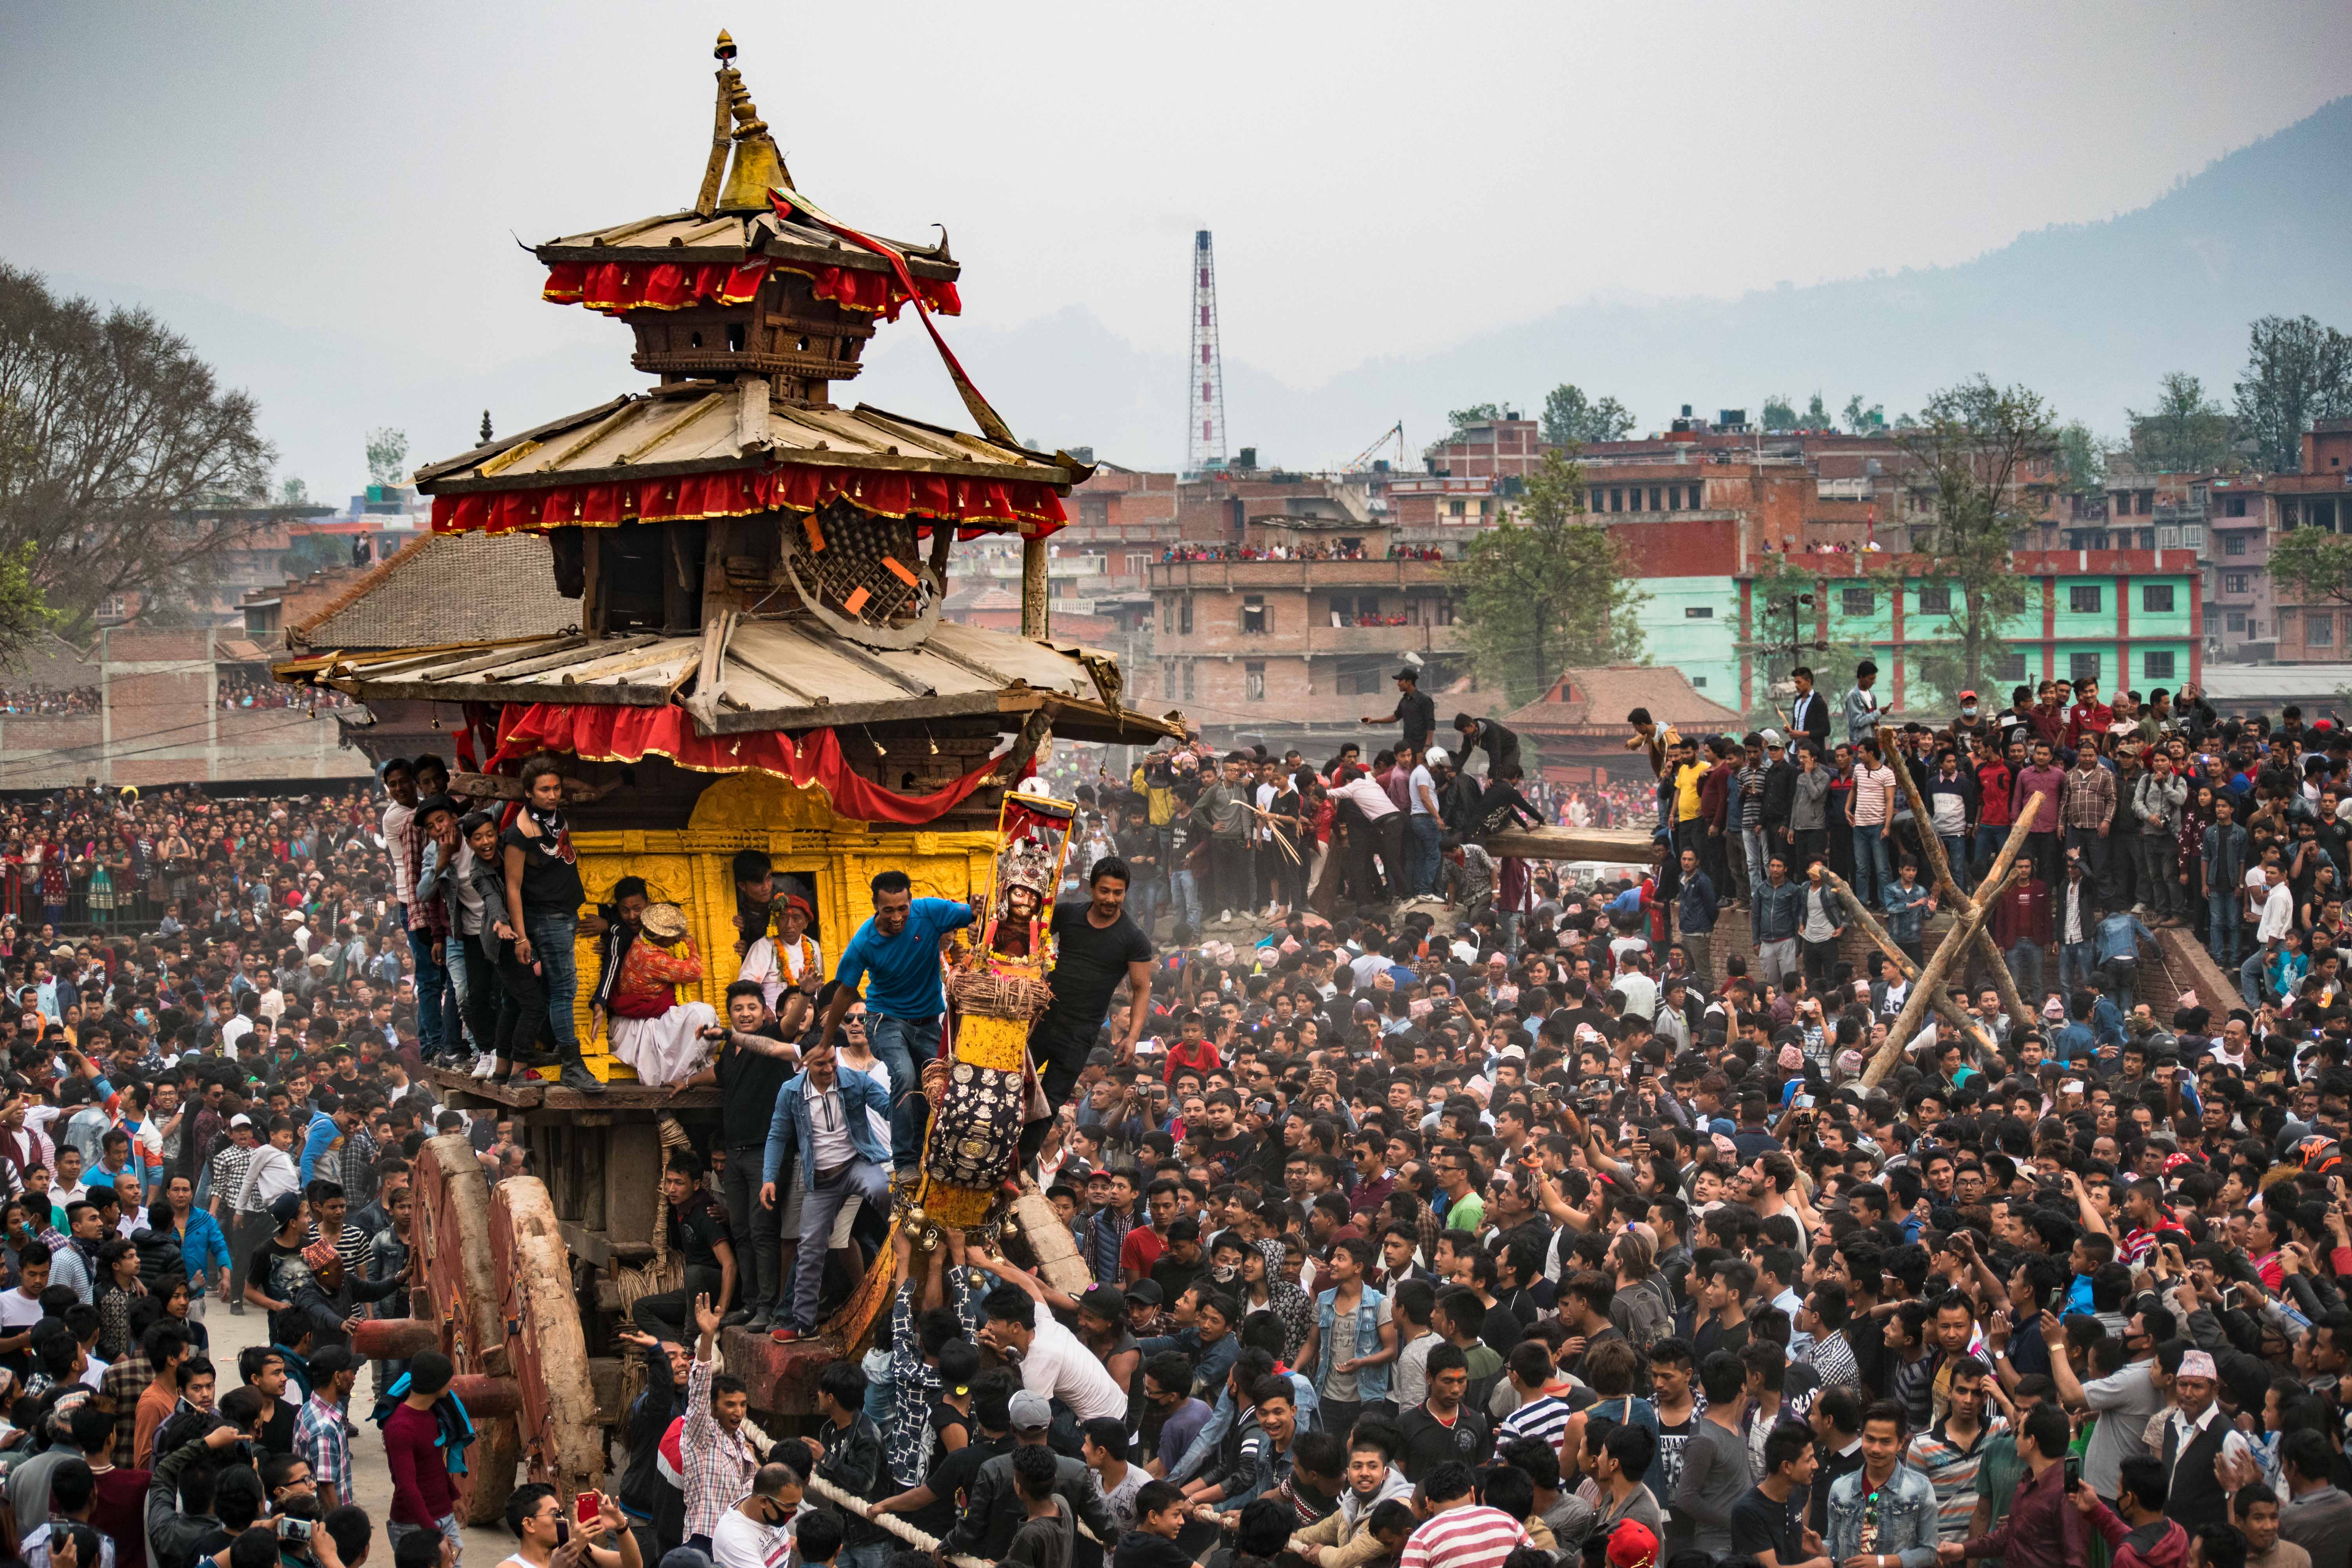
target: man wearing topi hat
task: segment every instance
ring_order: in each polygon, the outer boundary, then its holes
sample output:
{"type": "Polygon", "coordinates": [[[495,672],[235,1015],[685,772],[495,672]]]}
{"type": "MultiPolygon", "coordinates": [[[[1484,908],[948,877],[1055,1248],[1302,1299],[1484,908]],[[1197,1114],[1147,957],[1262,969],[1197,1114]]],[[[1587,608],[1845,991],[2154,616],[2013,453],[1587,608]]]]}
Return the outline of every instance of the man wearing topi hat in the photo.
{"type": "Polygon", "coordinates": [[[717,1014],[707,1002],[677,1000],[676,984],[702,979],[704,966],[688,936],[684,914],[675,903],[647,903],[636,917],[636,940],[628,943],[607,996],[613,1055],[635,1070],[640,1082],[657,1087],[683,1081],[694,1072],[709,1048],[699,1032],[717,1026],[717,1014]],[[670,950],[683,944],[682,957],[670,950]]]}

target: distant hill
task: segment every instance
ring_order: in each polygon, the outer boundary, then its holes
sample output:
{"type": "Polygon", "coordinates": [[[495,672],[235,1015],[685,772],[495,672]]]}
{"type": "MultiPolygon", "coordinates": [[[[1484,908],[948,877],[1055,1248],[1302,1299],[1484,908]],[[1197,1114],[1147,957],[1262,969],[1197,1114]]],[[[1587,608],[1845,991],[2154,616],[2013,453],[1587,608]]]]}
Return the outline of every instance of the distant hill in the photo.
{"type": "MultiPolygon", "coordinates": [[[[1225,397],[1236,443],[1255,444],[1265,461],[1312,468],[1346,457],[1402,415],[1416,447],[1441,434],[1445,409],[1495,398],[1538,410],[1546,390],[1564,380],[1621,398],[1648,429],[1661,427],[1680,405],[1758,408],[1767,392],[1823,393],[1833,408],[1858,391],[1895,416],[1934,389],[1977,372],[2032,386],[2103,434],[2122,434],[2126,407],[2148,404],[2162,372],[2189,369],[2224,402],[2243,360],[2247,322],[2265,313],[2307,313],[2352,331],[2352,205],[2342,194],[2343,171],[2352,167],[2352,98],[2341,99],[2273,135],[2223,157],[2143,208],[2104,221],[2051,226],[1955,266],[1710,300],[1575,305],[1434,353],[1369,361],[1317,387],[1295,387],[1229,356],[1225,397]]],[[[1050,445],[1092,444],[1099,458],[1162,468],[1180,460],[1186,371],[1179,354],[1143,352],[1110,332],[1080,306],[1003,332],[960,322],[948,327],[960,356],[1019,432],[1050,445]]],[[[955,417],[957,405],[920,333],[898,332],[880,349],[856,394],[887,407],[955,417]]],[[[1898,182],[1874,176],[1866,201],[1906,199],[1898,182]]]]}

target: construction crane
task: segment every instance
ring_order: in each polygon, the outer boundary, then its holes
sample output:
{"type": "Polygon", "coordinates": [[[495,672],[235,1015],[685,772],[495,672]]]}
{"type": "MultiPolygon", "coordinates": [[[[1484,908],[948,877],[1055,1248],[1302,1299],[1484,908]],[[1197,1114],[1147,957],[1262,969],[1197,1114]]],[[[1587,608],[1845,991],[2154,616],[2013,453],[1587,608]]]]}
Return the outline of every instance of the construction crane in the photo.
{"type": "Polygon", "coordinates": [[[1356,472],[1365,469],[1380,451],[1392,440],[1397,447],[1393,467],[1399,472],[1406,467],[1406,447],[1402,424],[1401,419],[1346,464],[1342,472],[1356,472]]]}

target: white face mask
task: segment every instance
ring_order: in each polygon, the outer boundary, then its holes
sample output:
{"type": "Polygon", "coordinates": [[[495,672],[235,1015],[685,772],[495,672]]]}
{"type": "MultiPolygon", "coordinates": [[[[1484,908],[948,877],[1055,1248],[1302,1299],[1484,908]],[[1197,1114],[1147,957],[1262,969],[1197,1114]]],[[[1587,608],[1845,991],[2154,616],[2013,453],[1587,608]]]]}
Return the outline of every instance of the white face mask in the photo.
{"type": "Polygon", "coordinates": [[[1973,703],[1963,704],[1960,710],[1963,718],[1972,719],[1978,711],[1977,705],[1973,703]]]}

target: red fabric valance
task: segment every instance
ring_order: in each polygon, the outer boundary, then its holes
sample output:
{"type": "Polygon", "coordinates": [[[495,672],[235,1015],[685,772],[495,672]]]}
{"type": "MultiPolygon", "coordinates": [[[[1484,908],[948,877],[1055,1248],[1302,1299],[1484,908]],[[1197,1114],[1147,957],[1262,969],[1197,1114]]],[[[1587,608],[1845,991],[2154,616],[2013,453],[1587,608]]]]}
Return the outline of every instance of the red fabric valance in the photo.
{"type": "MultiPolygon", "coordinates": [[[[888,272],[862,268],[791,266],[762,257],[737,264],[650,263],[642,261],[563,262],[551,265],[541,298],[553,303],[583,303],[590,310],[614,315],[636,309],[674,310],[706,304],[737,305],[751,300],[772,265],[809,277],[815,297],[863,313],[881,313],[894,322],[908,297],[898,279],[888,272]]],[[[914,279],[928,308],[940,314],[960,315],[960,296],[952,281],[914,279]]]]}
{"type": "Polygon", "coordinates": [[[687,264],[633,261],[558,263],[551,266],[541,298],[557,303],[582,303],[593,310],[614,315],[635,309],[676,310],[698,305],[747,303],[755,296],[769,268],[769,258],[760,258],[739,264],[687,264]]]}
{"type": "Polygon", "coordinates": [[[651,753],[691,771],[718,773],[757,772],[826,791],[835,815],[854,820],[918,826],[933,821],[961,803],[988,778],[997,763],[989,758],[940,790],[919,796],[903,795],[854,772],[845,762],[835,731],[824,728],[795,738],[775,731],[704,737],[683,710],[672,705],[656,708],[541,703],[505,705],[499,721],[499,748],[490,765],[493,772],[542,749],[593,761],[635,763],[651,753]]]}
{"type": "MultiPolygon", "coordinates": [[[[801,267],[780,261],[775,263],[780,270],[791,270],[811,278],[815,297],[836,303],[845,309],[867,313],[881,313],[887,321],[894,322],[909,297],[898,279],[888,272],[835,267],[801,267]]],[[[934,313],[961,315],[960,295],[953,281],[912,278],[925,303],[934,313]]]]}
{"type": "Polygon", "coordinates": [[[748,515],[778,509],[814,512],[839,499],[877,515],[897,518],[918,516],[955,521],[963,538],[1015,527],[1028,536],[1042,537],[1064,527],[1067,517],[1055,489],[1044,483],[788,464],[767,468],[439,496],[433,500],[432,528],[438,532],[481,531],[494,532],[576,525],[595,527],[748,515]]]}

